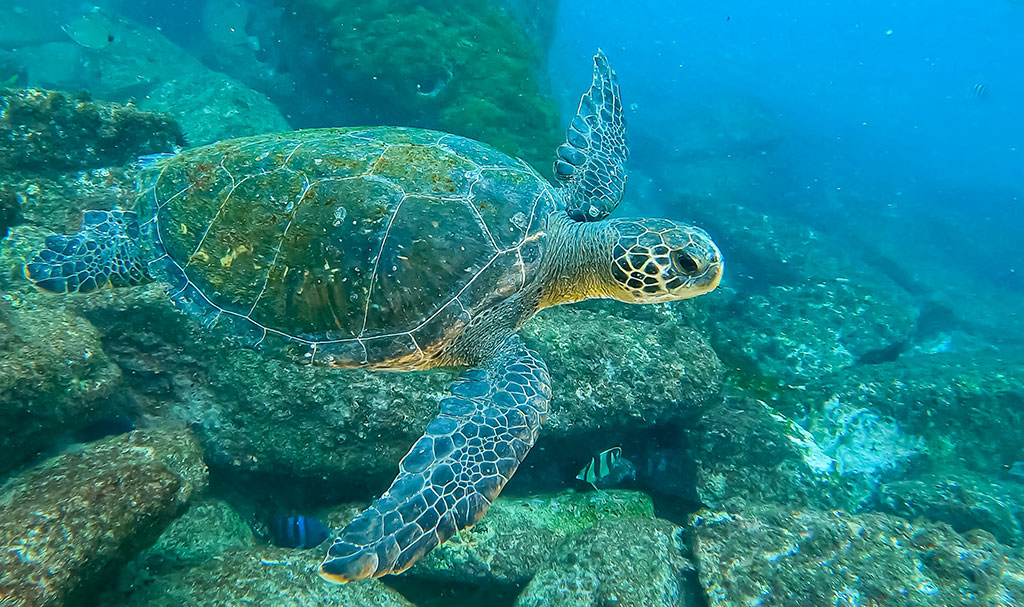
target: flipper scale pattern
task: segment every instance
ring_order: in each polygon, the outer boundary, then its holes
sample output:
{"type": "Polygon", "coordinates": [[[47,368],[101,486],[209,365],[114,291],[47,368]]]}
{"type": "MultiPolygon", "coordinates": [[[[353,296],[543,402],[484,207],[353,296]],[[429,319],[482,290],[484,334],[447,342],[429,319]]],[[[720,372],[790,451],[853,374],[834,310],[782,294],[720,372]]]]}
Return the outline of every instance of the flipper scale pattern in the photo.
{"type": "Polygon", "coordinates": [[[442,400],[440,415],[428,424],[425,432],[401,462],[399,473],[389,489],[339,533],[319,571],[325,579],[340,583],[403,571],[432,549],[481,518],[532,447],[548,410],[550,387],[547,369],[536,353],[525,347],[517,335],[510,335],[487,364],[466,372],[450,388],[451,396],[442,400]]]}

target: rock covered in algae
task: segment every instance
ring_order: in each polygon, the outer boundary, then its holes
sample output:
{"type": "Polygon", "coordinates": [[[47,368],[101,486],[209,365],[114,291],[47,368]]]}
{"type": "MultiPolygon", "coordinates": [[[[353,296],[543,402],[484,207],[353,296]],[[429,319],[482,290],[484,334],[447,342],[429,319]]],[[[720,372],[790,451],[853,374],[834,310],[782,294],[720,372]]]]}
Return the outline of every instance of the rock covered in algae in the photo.
{"type": "Polygon", "coordinates": [[[709,607],[745,607],[752,605],[895,605],[911,607],[990,606],[1015,605],[1024,603],[1024,565],[1011,550],[996,542],[989,533],[979,532],[959,535],[946,525],[910,521],[884,514],[849,514],[841,511],[799,510],[783,507],[750,508],[740,514],[703,510],[692,517],[692,552],[709,607]]]}
{"type": "Polygon", "coordinates": [[[174,568],[192,566],[208,561],[231,549],[255,546],[256,542],[252,530],[233,507],[223,500],[215,498],[205,498],[191,504],[189,508],[166,528],[154,544],[138,555],[133,564],[137,567],[144,567],[151,571],[166,571],[174,568]]]}
{"type": "Polygon", "coordinates": [[[923,456],[930,464],[961,466],[986,474],[993,470],[1008,469],[1024,457],[1024,433],[1006,431],[1024,425],[1024,409],[1021,405],[1024,388],[1024,353],[1019,349],[1005,348],[994,352],[946,352],[927,355],[902,356],[897,360],[866,366],[858,366],[809,384],[799,400],[815,410],[830,402],[838,402],[854,409],[862,409],[895,421],[904,432],[920,436],[926,445],[923,456]]]}
{"type": "MultiPolygon", "coordinates": [[[[218,335],[206,332],[174,309],[158,290],[136,290],[134,295],[118,294],[83,314],[104,331],[110,356],[129,373],[129,384],[145,400],[188,422],[201,438],[210,465],[310,478],[344,480],[339,486],[352,489],[354,483],[369,483],[375,491],[392,478],[398,462],[438,410],[438,402],[455,373],[444,371],[393,374],[311,367],[232,346],[218,335]]],[[[719,389],[719,366],[713,351],[698,333],[671,322],[643,322],[629,318],[629,307],[615,314],[559,309],[534,320],[525,332],[527,342],[545,357],[555,374],[553,410],[543,431],[544,448],[532,460],[558,464],[565,457],[591,451],[595,437],[610,440],[624,432],[640,432],[666,420],[692,415],[719,389]]]]}
{"type": "Polygon", "coordinates": [[[92,443],[80,450],[61,454],[18,475],[0,488],[0,546],[0,602],[5,606],[32,607],[72,605],[93,594],[101,575],[153,541],[207,483],[207,470],[201,459],[199,445],[187,430],[142,430],[92,443]]]}
{"type": "Polygon", "coordinates": [[[617,518],[600,521],[592,527],[567,537],[553,549],[549,559],[516,600],[516,607],[602,607],[610,605],[625,607],[694,607],[701,604],[692,565],[684,557],[680,529],[661,519],[649,518],[617,518]]]}
{"type": "Polygon", "coordinates": [[[91,35],[101,31],[103,44],[83,43],[72,24],[58,40],[19,45],[10,55],[26,70],[30,81],[45,87],[66,90],[87,90],[98,99],[121,102],[136,99],[139,109],[169,113],[179,123],[190,145],[198,145],[238,136],[289,130],[287,121],[267,97],[248,88],[237,81],[210,69],[159,33],[95,8],[73,22],[91,35]]]}
{"type": "MultiPolygon", "coordinates": [[[[361,104],[374,109],[370,121],[428,126],[483,141],[504,152],[523,158],[543,171],[549,170],[552,151],[562,140],[564,133],[556,106],[537,76],[546,64],[544,44],[524,33],[538,34],[542,31],[515,17],[517,11],[507,11],[499,0],[379,0],[356,3],[340,0],[301,0],[289,15],[293,29],[316,27],[330,44],[325,50],[334,81],[361,104]]],[[[579,66],[589,74],[589,64],[579,66]]]]}
{"type": "Polygon", "coordinates": [[[118,412],[119,404],[111,397],[121,385],[122,373],[105,355],[98,330],[86,320],[64,309],[24,305],[16,298],[0,298],[0,428],[0,450],[5,454],[0,460],[0,473],[16,467],[59,440],[61,433],[88,424],[98,418],[118,412]]]}
{"type": "Polygon", "coordinates": [[[147,154],[170,152],[184,143],[181,128],[170,116],[142,110],[133,104],[124,105],[93,100],[87,94],[71,95],[58,91],[38,89],[0,89],[0,169],[24,169],[36,171],[54,171],[119,166],[147,154]]]}
{"type": "Polygon", "coordinates": [[[687,455],[695,464],[695,501],[713,508],[742,509],[748,504],[783,503],[829,507],[844,503],[845,497],[842,484],[834,473],[834,462],[821,449],[807,431],[763,402],[748,398],[730,397],[708,408],[694,424],[684,430],[687,455]]]}
{"type": "Polygon", "coordinates": [[[913,520],[921,518],[948,524],[955,530],[962,533],[980,528],[992,534],[999,542],[1013,546],[1020,546],[1024,533],[1024,489],[1019,482],[1003,482],[966,470],[951,469],[934,472],[914,479],[888,483],[881,487],[879,498],[879,509],[913,520]]]}
{"type": "Polygon", "coordinates": [[[885,273],[885,267],[873,267],[855,254],[845,242],[836,242],[807,228],[776,217],[769,217],[737,205],[693,208],[701,225],[713,234],[732,264],[725,293],[731,295],[730,301],[713,309],[716,328],[715,345],[741,388],[762,378],[773,378],[777,384],[805,383],[824,374],[862,363],[876,363],[894,358],[912,341],[919,313],[911,295],[885,273]]]}
{"type": "Polygon", "coordinates": [[[0,172],[0,201],[9,196],[17,214],[18,223],[40,226],[59,233],[75,233],[81,224],[81,217],[84,210],[108,210],[116,207],[127,208],[134,195],[135,187],[135,172],[117,167],[109,168],[104,167],[73,172],[51,173],[40,173],[29,171],[0,172]]]}
{"type": "Polygon", "coordinates": [[[347,607],[413,607],[401,595],[374,579],[342,585],[328,584],[316,573],[323,555],[318,552],[267,547],[229,550],[202,564],[191,568],[180,568],[154,578],[150,583],[140,587],[128,600],[107,604],[120,606],[173,607],[205,607],[211,605],[222,607],[278,607],[282,605],[301,607],[340,605],[347,607]]]}
{"type": "Polygon", "coordinates": [[[435,581],[444,581],[482,585],[495,584],[522,585],[543,569],[554,545],[568,536],[606,521],[627,518],[653,519],[654,513],[650,498],[641,492],[616,490],[584,493],[569,492],[520,498],[499,498],[490,508],[486,516],[471,529],[462,531],[454,538],[432,551],[405,574],[410,578],[435,581]]]}

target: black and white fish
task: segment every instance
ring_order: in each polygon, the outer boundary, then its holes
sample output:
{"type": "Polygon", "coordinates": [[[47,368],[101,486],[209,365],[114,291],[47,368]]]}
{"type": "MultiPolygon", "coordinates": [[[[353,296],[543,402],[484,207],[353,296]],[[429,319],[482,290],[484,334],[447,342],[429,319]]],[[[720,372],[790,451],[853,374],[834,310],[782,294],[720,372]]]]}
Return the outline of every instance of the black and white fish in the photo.
{"type": "Polygon", "coordinates": [[[971,88],[968,93],[968,97],[973,100],[980,100],[986,98],[988,94],[987,88],[984,84],[976,83],[971,88]]]}
{"type": "Polygon", "coordinates": [[[635,480],[636,476],[635,466],[629,460],[622,457],[621,447],[613,447],[594,456],[580,472],[576,478],[589,483],[597,489],[612,487],[621,483],[628,479],[635,480]]]}
{"type": "Polygon", "coordinates": [[[271,519],[269,525],[272,543],[280,547],[302,549],[313,548],[321,544],[331,535],[331,531],[321,522],[314,518],[301,515],[295,516],[278,516],[271,519]]]}

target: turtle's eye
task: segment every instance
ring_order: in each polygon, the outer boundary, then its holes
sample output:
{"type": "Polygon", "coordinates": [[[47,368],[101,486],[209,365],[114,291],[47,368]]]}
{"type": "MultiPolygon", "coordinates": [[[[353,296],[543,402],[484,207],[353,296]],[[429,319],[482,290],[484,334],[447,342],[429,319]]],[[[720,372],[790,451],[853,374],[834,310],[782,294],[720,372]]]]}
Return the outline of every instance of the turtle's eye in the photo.
{"type": "Polygon", "coordinates": [[[699,265],[694,258],[683,250],[677,250],[672,253],[671,259],[676,270],[683,274],[693,274],[697,273],[699,269],[699,265]]]}

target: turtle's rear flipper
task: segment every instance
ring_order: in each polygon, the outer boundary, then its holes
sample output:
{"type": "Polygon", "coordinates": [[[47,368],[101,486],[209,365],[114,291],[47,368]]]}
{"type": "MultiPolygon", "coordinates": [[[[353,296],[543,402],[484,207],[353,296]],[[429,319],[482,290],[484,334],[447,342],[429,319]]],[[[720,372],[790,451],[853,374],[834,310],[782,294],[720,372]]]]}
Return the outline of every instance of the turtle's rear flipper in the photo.
{"type": "Polygon", "coordinates": [[[25,267],[25,275],[43,290],[58,293],[87,293],[106,286],[133,286],[149,280],[145,266],[139,259],[139,230],[135,213],[123,211],[91,211],[84,212],[81,229],[72,236],[57,235],[48,237],[45,242],[45,247],[25,267]]]}
{"type": "Polygon", "coordinates": [[[441,411],[401,462],[399,473],[389,489],[339,533],[319,571],[326,580],[338,583],[402,572],[433,548],[480,519],[531,448],[547,411],[550,391],[546,365],[514,335],[510,336],[487,365],[466,372],[451,387],[452,396],[441,401],[441,411]]]}

